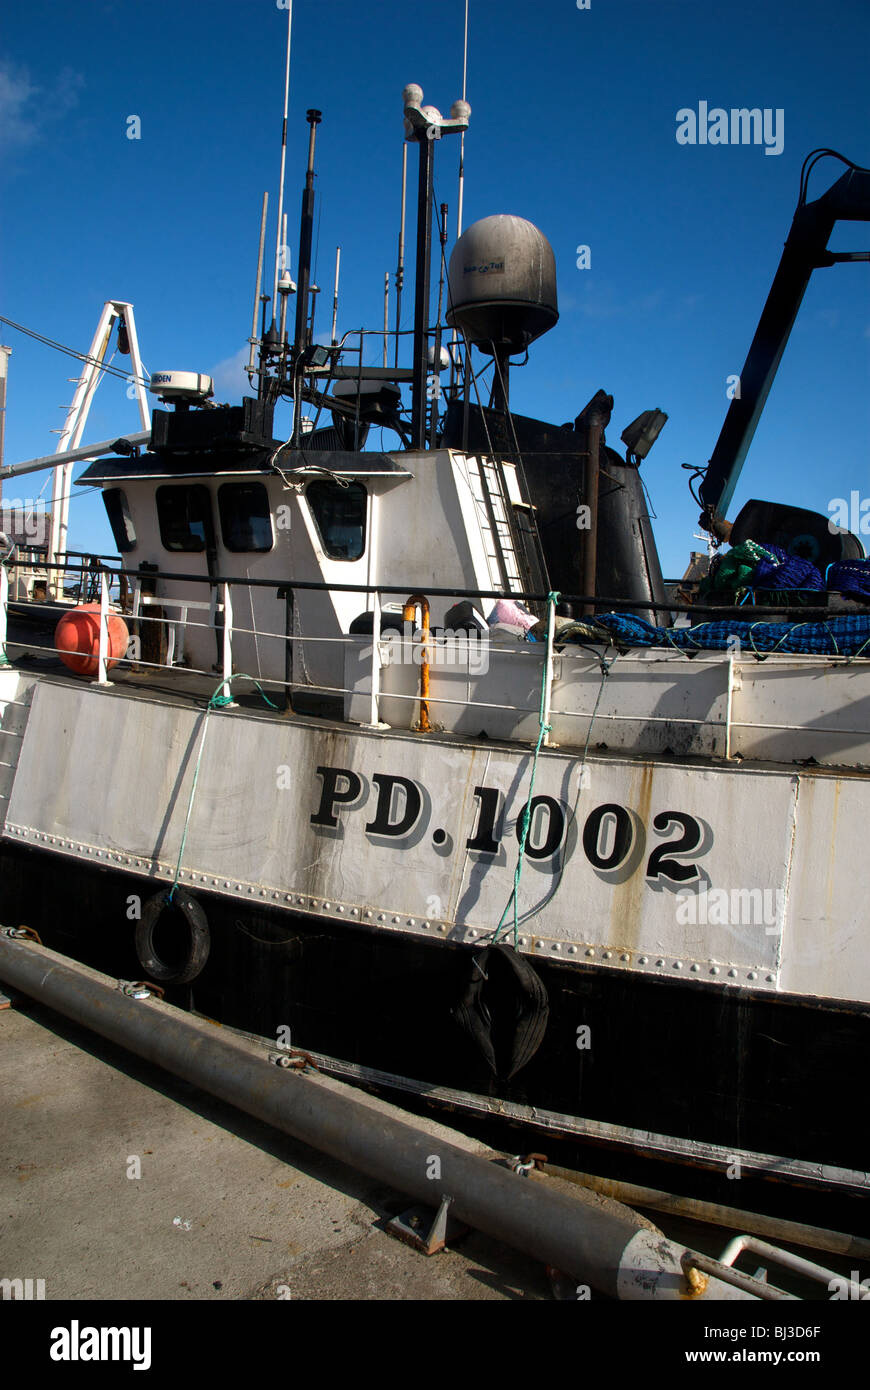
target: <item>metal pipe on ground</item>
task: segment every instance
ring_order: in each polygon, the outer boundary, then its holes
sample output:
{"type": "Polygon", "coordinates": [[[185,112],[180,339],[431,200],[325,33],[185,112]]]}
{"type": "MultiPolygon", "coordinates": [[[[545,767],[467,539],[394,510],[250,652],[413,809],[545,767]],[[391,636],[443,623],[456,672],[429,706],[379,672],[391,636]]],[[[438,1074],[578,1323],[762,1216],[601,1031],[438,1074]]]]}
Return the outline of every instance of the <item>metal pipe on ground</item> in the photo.
{"type": "Polygon", "coordinates": [[[686,1250],[645,1226],[626,1208],[616,1212],[592,1196],[574,1198],[548,1189],[379,1111],[301,1074],[274,1066],[253,1052],[215,1033],[214,1028],[157,1000],[137,1000],[119,991],[116,982],[34,943],[0,935],[0,979],[34,999],[273,1127],[432,1207],[449,1196],[451,1216],[614,1298],[625,1300],[743,1300],[755,1295],[694,1270],[691,1286],[679,1263],[686,1250]],[[432,1178],[434,1158],[439,1160],[440,1176],[432,1178]]]}

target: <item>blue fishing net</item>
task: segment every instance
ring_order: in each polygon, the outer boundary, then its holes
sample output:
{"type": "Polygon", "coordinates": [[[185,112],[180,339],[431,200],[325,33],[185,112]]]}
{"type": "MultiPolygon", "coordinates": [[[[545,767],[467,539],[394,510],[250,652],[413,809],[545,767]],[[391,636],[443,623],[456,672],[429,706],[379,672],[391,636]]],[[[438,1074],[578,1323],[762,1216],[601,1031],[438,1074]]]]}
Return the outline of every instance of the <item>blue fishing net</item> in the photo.
{"type": "Polygon", "coordinates": [[[788,553],[784,548],[765,543],[764,549],[772,558],[761,558],[756,565],[751,580],[751,587],[769,590],[805,589],[824,591],[825,582],[820,571],[810,561],[788,553]]]}
{"type": "Polygon", "coordinates": [[[559,634],[559,641],[595,641],[594,633],[597,629],[605,639],[612,638],[618,646],[669,647],[685,651],[701,650],[726,650],[734,647],[735,637],[743,649],[765,652],[775,651],[822,655],[859,655],[870,642],[870,614],[833,616],[826,620],[795,623],[782,623],[758,621],[715,620],[683,628],[659,628],[634,615],[622,613],[609,613],[593,617],[584,624],[576,624],[576,633],[570,627],[559,634]]]}
{"type": "Polygon", "coordinates": [[[827,570],[826,583],[829,591],[847,594],[853,593],[863,597],[870,597],[870,559],[853,559],[834,563],[827,570]]]}

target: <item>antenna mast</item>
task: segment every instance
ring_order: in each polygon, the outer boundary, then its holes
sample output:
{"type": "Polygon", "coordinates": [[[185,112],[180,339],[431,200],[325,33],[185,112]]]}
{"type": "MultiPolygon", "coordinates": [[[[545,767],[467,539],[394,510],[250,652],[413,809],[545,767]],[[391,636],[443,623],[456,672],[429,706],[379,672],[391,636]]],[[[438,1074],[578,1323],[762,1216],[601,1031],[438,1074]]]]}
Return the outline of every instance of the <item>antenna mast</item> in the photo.
{"type": "Polygon", "coordinates": [[[286,341],[286,324],[288,301],[288,297],[292,283],[290,279],[286,262],[288,246],[287,241],[287,212],[283,213],[282,226],[281,273],[278,285],[279,292],[281,296],[281,305],[279,335],[280,344],[282,349],[286,341]]]}
{"type": "Polygon", "coordinates": [[[394,365],[398,368],[400,322],[401,316],[401,305],[404,275],[404,257],[407,169],[408,146],[406,140],[403,145],[401,212],[397,266],[395,281],[396,293],[396,335],[394,365]]]}
{"type": "Polygon", "coordinates": [[[331,340],[333,347],[337,345],[336,329],[337,325],[338,293],[339,281],[340,259],[341,247],[337,246],[336,251],[333,305],[331,340]]]}
{"type": "Polygon", "coordinates": [[[439,415],[440,384],[442,339],[441,321],[445,272],[445,249],[448,238],[448,205],[444,202],[440,206],[440,219],[439,236],[441,249],[437,313],[435,323],[435,339],[433,359],[433,395],[430,412],[430,447],[435,447],[436,432],[439,415]]]}
{"type": "MultiPolygon", "coordinates": [[[[462,233],[464,185],[464,147],[465,131],[460,134],[459,173],[458,178],[457,240],[462,233]]],[[[467,73],[469,0],[466,0],[465,7],[463,66],[462,95],[462,102],[467,101],[467,73]]]]}
{"type": "Polygon", "coordinates": [[[282,266],[282,232],[284,224],[283,215],[287,137],[289,93],[289,81],[292,17],[292,0],[288,0],[287,8],[288,14],[283,118],[281,152],[275,262],[274,268],[273,311],[278,301],[278,281],[282,266]]]}
{"type": "MultiPolygon", "coordinates": [[[[300,366],[308,341],[307,311],[310,291],[317,292],[311,284],[311,267],[315,196],[314,187],[314,162],[316,129],[322,118],[321,111],[312,108],[307,111],[306,118],[310,127],[307,171],[301,211],[298,257],[298,281],[294,345],[292,354],[294,389],[294,408],[293,437],[294,447],[298,447],[300,424],[300,414],[298,406],[298,393],[300,382],[300,366]]],[[[311,333],[313,337],[313,305],[311,333]]]]}
{"type": "Polygon", "coordinates": [[[453,102],[450,118],[444,118],[434,106],[422,106],[423,90],[413,83],[405,87],[403,94],[406,139],[418,143],[419,157],[414,343],[412,375],[412,408],[411,447],[424,450],[426,446],[426,390],[431,262],[431,222],[433,183],[434,144],[446,135],[467,130],[470,108],[463,99],[453,102]]]}
{"type": "MultiPolygon", "coordinates": [[[[463,228],[464,172],[464,147],[465,131],[460,136],[459,168],[458,179],[457,234],[457,240],[461,236],[463,228]]],[[[466,103],[468,40],[468,26],[469,0],[465,1],[465,10],[463,60],[462,99],[466,103]]],[[[452,335],[450,388],[452,393],[455,385],[456,361],[456,352],[458,341],[458,333],[454,327],[452,335]]],[[[470,352],[470,346],[466,344],[466,352],[470,352]]]]}
{"type": "MultiPolygon", "coordinates": [[[[12,351],[11,347],[0,345],[0,466],[2,468],[4,448],[4,440],[6,405],[6,386],[8,367],[8,361],[12,351]]],[[[0,483],[0,491],[2,491],[2,483],[0,483]]]]}
{"type": "Polygon", "coordinates": [[[264,192],[263,197],[258,256],[256,284],[251,333],[248,372],[253,373],[255,366],[255,351],[259,341],[257,334],[258,324],[258,314],[261,289],[268,202],[268,192],[264,192]]]}
{"type": "Polygon", "coordinates": [[[311,268],[315,197],[314,188],[315,129],[323,117],[319,110],[309,109],[305,115],[309,126],[309,145],[305,187],[303,193],[298,258],[298,284],[295,333],[295,357],[298,362],[307,345],[307,318],[309,294],[311,286],[311,268]]]}

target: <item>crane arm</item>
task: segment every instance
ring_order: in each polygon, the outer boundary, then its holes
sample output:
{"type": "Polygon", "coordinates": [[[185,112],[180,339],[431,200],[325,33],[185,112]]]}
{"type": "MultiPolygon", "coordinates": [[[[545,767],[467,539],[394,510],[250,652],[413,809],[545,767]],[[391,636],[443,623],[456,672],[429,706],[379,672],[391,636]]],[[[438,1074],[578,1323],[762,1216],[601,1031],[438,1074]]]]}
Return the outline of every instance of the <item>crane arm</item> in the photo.
{"type": "Polygon", "coordinates": [[[700,523],[713,532],[727,511],[745,459],[813,270],[847,260],[870,260],[870,252],[832,253],[826,247],[837,221],[870,221],[870,170],[853,165],[820,197],[812,202],[805,201],[809,161],[834,151],[814,151],[805,163],[800,198],[778,268],[739,379],[739,395],[732,400],[698,493],[704,508],[700,523]]]}

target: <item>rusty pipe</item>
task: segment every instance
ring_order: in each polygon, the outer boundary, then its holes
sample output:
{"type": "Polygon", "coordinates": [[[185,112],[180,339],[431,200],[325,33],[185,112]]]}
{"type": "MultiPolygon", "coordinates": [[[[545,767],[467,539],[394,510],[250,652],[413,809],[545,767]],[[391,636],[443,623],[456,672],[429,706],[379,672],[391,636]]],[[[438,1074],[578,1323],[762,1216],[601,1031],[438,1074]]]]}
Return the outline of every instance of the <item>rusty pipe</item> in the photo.
{"type": "Polygon", "coordinates": [[[542,1155],[530,1154],[525,1159],[546,1175],[575,1183],[601,1195],[630,1206],[683,1217],[702,1222],[840,1255],[848,1255],[858,1259],[870,1260],[870,1240],[755,1212],[751,1212],[574,1170],[551,1164],[542,1155]]]}
{"type": "Polygon", "coordinates": [[[403,606],[403,621],[415,621],[417,607],[420,609],[420,629],[422,633],[421,654],[420,703],[420,717],[416,728],[418,732],[428,733],[430,729],[428,700],[430,687],[430,671],[428,646],[430,630],[430,607],[427,598],[420,594],[412,594],[403,606]]]}

